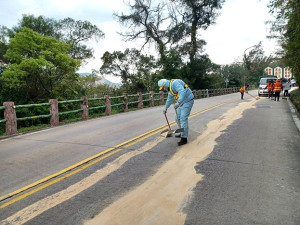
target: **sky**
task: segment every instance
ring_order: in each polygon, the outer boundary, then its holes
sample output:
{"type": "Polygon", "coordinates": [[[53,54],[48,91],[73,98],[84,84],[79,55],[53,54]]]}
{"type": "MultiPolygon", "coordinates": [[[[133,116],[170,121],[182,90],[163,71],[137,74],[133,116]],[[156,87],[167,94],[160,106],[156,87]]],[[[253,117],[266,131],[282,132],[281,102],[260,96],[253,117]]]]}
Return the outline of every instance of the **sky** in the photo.
{"type": "MultiPolygon", "coordinates": [[[[101,57],[105,51],[123,51],[127,48],[139,48],[142,42],[124,42],[117,32],[121,30],[119,23],[113,18],[113,12],[125,12],[127,9],[122,0],[25,0],[0,0],[0,24],[10,28],[17,25],[23,14],[32,14],[36,17],[42,15],[49,18],[53,18],[58,20],[70,17],[76,20],[88,21],[98,26],[105,34],[105,38],[97,42],[89,42],[88,45],[94,49],[94,58],[89,60],[88,63],[80,68],[79,72],[90,72],[94,69],[98,71],[102,64],[101,57]]],[[[255,45],[262,41],[262,45],[267,55],[274,53],[277,47],[275,40],[269,40],[265,37],[269,34],[268,28],[264,23],[272,18],[268,12],[267,4],[269,0],[226,0],[214,25],[210,26],[206,31],[200,30],[200,37],[207,42],[204,53],[208,54],[212,62],[223,65],[228,64],[242,60],[243,53],[251,50],[251,46],[255,45]]],[[[119,82],[118,78],[108,76],[106,78],[114,82],[119,82]]]]}

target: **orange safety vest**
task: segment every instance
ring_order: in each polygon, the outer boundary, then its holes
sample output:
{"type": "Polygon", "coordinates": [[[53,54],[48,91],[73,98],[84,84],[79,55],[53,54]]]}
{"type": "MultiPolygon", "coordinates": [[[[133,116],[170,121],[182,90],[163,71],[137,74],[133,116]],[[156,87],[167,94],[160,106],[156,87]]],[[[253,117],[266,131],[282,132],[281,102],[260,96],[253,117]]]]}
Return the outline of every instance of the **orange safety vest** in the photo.
{"type": "Polygon", "coordinates": [[[276,82],[274,85],[274,92],[280,92],[282,88],[282,86],[281,82],[276,82]]]}
{"type": "MultiPolygon", "coordinates": [[[[170,91],[173,96],[175,96],[175,100],[177,100],[179,98],[180,94],[178,92],[174,92],[172,89],[172,82],[176,79],[172,79],[170,82],[169,87],[170,91]]],[[[188,88],[188,86],[185,82],[184,84],[184,88],[188,88]]]]}
{"type": "Polygon", "coordinates": [[[269,83],[267,84],[268,92],[271,92],[273,88],[273,83],[269,83]]]}
{"type": "Polygon", "coordinates": [[[243,85],[240,89],[240,92],[243,93],[244,93],[244,87],[243,85]]]}

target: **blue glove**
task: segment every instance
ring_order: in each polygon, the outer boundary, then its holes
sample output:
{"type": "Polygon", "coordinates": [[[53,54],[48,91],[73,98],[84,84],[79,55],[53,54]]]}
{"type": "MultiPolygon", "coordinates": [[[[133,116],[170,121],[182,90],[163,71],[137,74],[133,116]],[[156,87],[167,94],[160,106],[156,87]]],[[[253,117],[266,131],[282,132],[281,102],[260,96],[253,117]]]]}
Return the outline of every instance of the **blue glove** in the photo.
{"type": "Polygon", "coordinates": [[[163,111],[163,114],[166,114],[167,113],[167,109],[166,107],[163,111]]]}
{"type": "Polygon", "coordinates": [[[174,104],[174,108],[177,109],[178,108],[180,104],[178,102],[174,104]]]}

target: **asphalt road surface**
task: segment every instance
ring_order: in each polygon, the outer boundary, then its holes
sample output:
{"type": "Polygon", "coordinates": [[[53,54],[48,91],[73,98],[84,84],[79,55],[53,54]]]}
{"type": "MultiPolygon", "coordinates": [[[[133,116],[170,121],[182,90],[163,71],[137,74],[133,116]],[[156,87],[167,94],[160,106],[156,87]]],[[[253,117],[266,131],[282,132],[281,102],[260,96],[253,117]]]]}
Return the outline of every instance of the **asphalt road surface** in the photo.
{"type": "MultiPolygon", "coordinates": [[[[280,98],[279,103],[263,97],[258,100],[246,94],[241,101],[239,93],[196,100],[189,119],[190,133],[187,145],[177,147],[178,139],[174,137],[164,138],[159,133],[166,128],[166,122],[162,112],[163,106],[151,108],[80,122],[6,139],[0,141],[0,224],[120,224],[152,224],[172,225],[177,224],[300,224],[300,132],[295,123],[295,113],[291,111],[289,100],[280,98]]],[[[175,129],[174,110],[171,106],[167,115],[175,129]]],[[[255,95],[255,90],[250,94],[255,95]]]]}

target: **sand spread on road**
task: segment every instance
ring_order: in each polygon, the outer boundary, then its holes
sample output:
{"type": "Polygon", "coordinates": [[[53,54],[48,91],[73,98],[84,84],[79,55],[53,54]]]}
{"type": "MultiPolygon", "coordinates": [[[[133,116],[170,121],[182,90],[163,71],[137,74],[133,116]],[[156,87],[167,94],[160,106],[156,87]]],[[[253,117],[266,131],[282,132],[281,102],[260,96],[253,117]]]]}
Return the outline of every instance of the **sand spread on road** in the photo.
{"type": "Polygon", "coordinates": [[[175,225],[184,224],[186,215],[181,211],[192,196],[192,191],[195,186],[204,176],[200,174],[197,174],[194,168],[198,162],[203,161],[212,151],[216,143],[215,139],[220,136],[223,130],[224,130],[237,119],[241,118],[244,110],[252,107],[256,100],[251,101],[239,104],[238,106],[228,111],[218,119],[212,121],[207,125],[207,129],[194,141],[185,145],[178,149],[176,154],[171,159],[161,166],[159,170],[145,182],[109,206],[92,219],[86,222],[85,225],[154,225],[163,225],[170,224],[175,225]]]}
{"type": "MultiPolygon", "coordinates": [[[[248,102],[243,102],[236,107],[228,111],[218,119],[208,123],[207,128],[196,140],[178,148],[176,154],[169,160],[159,168],[157,172],[142,184],[113,203],[93,218],[85,223],[87,225],[97,224],[114,225],[169,224],[184,224],[186,215],[181,211],[192,195],[192,191],[195,186],[203,177],[201,174],[197,174],[194,168],[197,163],[205,159],[212,151],[216,143],[215,140],[228,126],[241,117],[244,110],[252,107],[256,100],[248,102]]],[[[124,154],[102,169],[97,171],[79,182],[72,185],[66,189],[45,198],[23,209],[4,220],[0,222],[0,224],[22,224],[30,220],[51,208],[75,196],[98,182],[109,174],[120,168],[126,161],[135,156],[151,149],[164,140],[163,136],[158,138],[139,149],[124,154]]]]}

